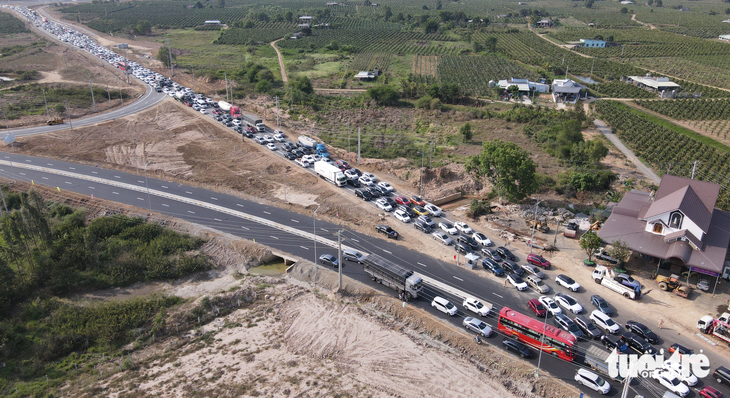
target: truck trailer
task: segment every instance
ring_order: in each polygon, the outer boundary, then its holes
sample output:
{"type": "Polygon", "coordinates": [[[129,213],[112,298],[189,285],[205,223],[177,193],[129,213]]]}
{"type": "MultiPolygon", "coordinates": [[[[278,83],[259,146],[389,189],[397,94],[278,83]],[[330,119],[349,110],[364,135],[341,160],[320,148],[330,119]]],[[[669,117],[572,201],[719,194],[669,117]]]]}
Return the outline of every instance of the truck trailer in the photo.
{"type": "Polygon", "coordinates": [[[301,145],[307,148],[314,149],[317,144],[317,142],[311,138],[307,136],[301,135],[303,136],[299,136],[298,141],[301,145]]]}
{"type": "MultiPolygon", "coordinates": [[[[586,348],[585,359],[585,363],[591,367],[592,369],[600,372],[610,377],[609,369],[609,365],[607,361],[611,353],[598,346],[593,345],[586,348]]],[[[616,373],[618,373],[618,363],[615,364],[616,369],[616,373]]],[[[620,376],[615,380],[623,380],[620,376]]]]}
{"type": "Polygon", "coordinates": [[[258,132],[264,132],[265,130],[265,126],[262,120],[262,119],[255,115],[250,114],[246,114],[243,116],[243,120],[250,126],[256,128],[258,132]]]}
{"type": "Polygon", "coordinates": [[[343,173],[339,168],[328,163],[324,161],[318,161],[314,163],[314,169],[317,174],[322,178],[334,184],[339,187],[346,185],[346,178],[343,173]]]}
{"type": "Polygon", "coordinates": [[[423,287],[423,279],[410,270],[406,269],[395,263],[375,254],[370,254],[363,260],[364,268],[364,272],[369,275],[372,280],[391,288],[401,293],[405,293],[411,298],[417,298],[423,287]]]}
{"type": "Polygon", "coordinates": [[[229,103],[225,101],[219,101],[218,104],[220,109],[226,113],[230,111],[232,105],[229,103]]]}
{"type": "Polygon", "coordinates": [[[599,265],[594,269],[592,276],[595,282],[604,286],[630,299],[637,299],[641,297],[641,291],[640,287],[635,289],[624,285],[619,281],[616,280],[616,276],[612,269],[599,265]]]}

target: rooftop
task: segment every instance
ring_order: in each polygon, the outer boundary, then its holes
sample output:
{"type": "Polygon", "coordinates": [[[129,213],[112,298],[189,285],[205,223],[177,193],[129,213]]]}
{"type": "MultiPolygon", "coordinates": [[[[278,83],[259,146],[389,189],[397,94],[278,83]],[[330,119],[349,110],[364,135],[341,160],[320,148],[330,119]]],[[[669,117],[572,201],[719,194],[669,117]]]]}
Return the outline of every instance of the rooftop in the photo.
{"type": "Polygon", "coordinates": [[[628,78],[634,81],[642,84],[649,87],[657,89],[662,88],[680,88],[680,85],[669,80],[669,78],[663,77],[653,77],[648,75],[646,76],[628,76],[628,78]]]}

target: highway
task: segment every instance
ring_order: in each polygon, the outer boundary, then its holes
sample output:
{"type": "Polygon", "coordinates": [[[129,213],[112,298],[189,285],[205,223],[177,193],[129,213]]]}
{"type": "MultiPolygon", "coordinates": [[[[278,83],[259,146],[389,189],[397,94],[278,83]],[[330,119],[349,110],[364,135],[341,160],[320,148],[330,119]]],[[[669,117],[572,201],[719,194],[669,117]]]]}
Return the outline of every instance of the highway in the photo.
{"type": "MultiPolygon", "coordinates": [[[[370,253],[377,253],[431,279],[479,298],[493,305],[494,309],[486,321],[496,332],[496,313],[505,305],[525,314],[532,314],[526,306],[527,299],[539,297],[534,291],[519,292],[514,288],[505,289],[500,282],[479,275],[482,271],[474,272],[408,249],[386,240],[365,235],[322,220],[316,220],[317,248],[309,237],[316,230],[313,217],[242,199],[222,193],[152,178],[148,179],[149,197],[144,176],[67,162],[15,154],[3,153],[0,157],[0,176],[48,186],[135,206],[209,227],[247,239],[312,261],[323,253],[337,254],[334,244],[338,230],[342,230],[343,244],[370,253]],[[264,224],[253,221],[253,217],[267,220],[264,224]]],[[[455,317],[450,318],[430,308],[430,300],[436,295],[444,296],[460,307],[462,298],[426,286],[422,297],[407,303],[421,308],[460,327],[463,317],[469,315],[460,310],[455,317]]],[[[570,364],[546,355],[541,359],[541,372],[549,371],[551,375],[573,384],[573,376],[582,359],[570,364]]],[[[373,283],[356,263],[346,263],[342,271],[348,276],[390,294],[395,292],[373,283]]],[[[644,380],[633,384],[632,389],[646,397],[659,396],[665,391],[652,381],[644,380]]],[[[590,293],[583,289],[573,294],[588,312],[592,310],[589,300],[590,293]]],[[[556,271],[546,271],[545,281],[553,285],[551,295],[565,290],[552,284],[556,271]]],[[[626,299],[602,288],[597,292],[609,301],[626,299]]],[[[668,331],[658,331],[665,349],[673,342],[668,331]]],[[[713,353],[708,353],[713,368],[724,362],[723,358],[713,353]]],[[[642,320],[621,313],[615,320],[621,324],[630,319],[642,320]]],[[[619,383],[611,382],[613,386],[609,396],[619,396],[619,383]]],[[[701,388],[705,381],[723,391],[713,380],[701,380],[696,388],[701,388]]],[[[486,340],[493,344],[501,344],[501,336],[496,336],[486,340]]],[[[580,342],[578,351],[583,353],[588,344],[596,343],[580,342]]],[[[538,360],[534,358],[530,361],[536,365],[538,360]]],[[[689,347],[693,344],[679,341],[689,347]]],[[[587,389],[580,387],[583,392],[590,393],[587,389]]]]}

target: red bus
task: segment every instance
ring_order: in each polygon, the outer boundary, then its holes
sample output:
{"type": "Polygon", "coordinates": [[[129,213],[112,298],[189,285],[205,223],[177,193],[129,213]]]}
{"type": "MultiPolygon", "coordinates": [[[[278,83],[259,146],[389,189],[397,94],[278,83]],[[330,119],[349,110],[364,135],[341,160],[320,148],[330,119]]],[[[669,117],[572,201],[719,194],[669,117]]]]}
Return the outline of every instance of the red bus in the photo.
{"type": "Polygon", "coordinates": [[[498,323],[498,330],[507,336],[513,336],[518,338],[518,340],[537,349],[541,348],[541,341],[544,332],[544,340],[542,340],[542,350],[547,353],[554,355],[566,361],[573,361],[576,355],[574,347],[576,343],[576,338],[569,333],[560,329],[515,311],[507,307],[503,307],[499,314],[498,323]]]}
{"type": "Polygon", "coordinates": [[[122,62],[118,62],[117,65],[117,67],[123,71],[126,71],[128,67],[128,65],[126,63],[122,62]]]}

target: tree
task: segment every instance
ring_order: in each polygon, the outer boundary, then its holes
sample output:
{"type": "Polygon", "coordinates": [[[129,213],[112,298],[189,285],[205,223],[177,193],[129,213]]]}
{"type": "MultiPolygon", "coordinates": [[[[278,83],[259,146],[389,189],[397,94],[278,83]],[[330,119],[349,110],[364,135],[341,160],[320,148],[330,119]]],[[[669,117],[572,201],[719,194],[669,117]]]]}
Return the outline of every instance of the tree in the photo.
{"type": "Polygon", "coordinates": [[[374,100],[381,105],[392,105],[397,103],[399,99],[399,94],[396,89],[391,86],[382,84],[372,87],[368,88],[366,95],[370,98],[374,100]]]}
{"type": "Polygon", "coordinates": [[[195,8],[202,9],[204,7],[202,3],[200,2],[202,1],[197,1],[194,6],[195,8]]]}
{"type": "MultiPolygon", "coordinates": [[[[158,53],[156,59],[161,62],[162,62],[165,67],[170,67],[170,59],[168,55],[168,49],[165,45],[158,50],[158,53]]],[[[173,61],[177,58],[173,51],[172,56],[173,61]]]]}
{"type": "Polygon", "coordinates": [[[305,76],[295,81],[292,84],[293,89],[301,92],[305,94],[311,94],[314,92],[312,84],[308,77],[305,76]]]}
{"type": "Polygon", "coordinates": [[[425,33],[433,33],[438,31],[439,26],[438,22],[432,19],[430,19],[424,24],[423,28],[425,33]]]}
{"type": "Polygon", "coordinates": [[[536,175],[536,165],[527,152],[514,143],[498,139],[483,143],[482,153],[469,158],[466,164],[466,172],[473,172],[478,176],[484,176],[492,183],[497,194],[512,201],[518,201],[534,193],[539,187],[536,175]]]}
{"type": "Polygon", "coordinates": [[[147,35],[151,33],[152,27],[151,23],[147,20],[139,20],[135,28],[139,35],[147,35]]]}
{"type": "Polygon", "coordinates": [[[516,85],[510,85],[507,89],[507,90],[512,96],[515,100],[515,101],[519,101],[520,97],[519,87],[516,85]]]}
{"type": "Polygon", "coordinates": [[[647,4],[650,6],[652,6],[654,2],[654,0],[648,0],[647,4]]]}
{"type": "Polygon", "coordinates": [[[591,8],[593,7],[594,3],[595,0],[588,0],[585,4],[586,8],[592,9],[591,8]]]}
{"type": "Polygon", "coordinates": [[[389,21],[390,19],[393,15],[391,8],[388,6],[386,6],[385,9],[385,16],[384,14],[385,21],[389,21]]]}
{"type": "Polygon", "coordinates": [[[437,0],[436,5],[436,10],[441,10],[442,8],[442,4],[441,0],[437,0]]]}
{"type": "Polygon", "coordinates": [[[655,6],[656,7],[663,7],[663,3],[662,0],[657,0],[654,2],[655,6]]]}
{"type": "Polygon", "coordinates": [[[301,29],[301,33],[305,36],[311,36],[312,32],[311,28],[306,26],[301,29]]]}
{"type": "Polygon", "coordinates": [[[284,16],[284,19],[289,22],[293,22],[294,18],[293,17],[293,12],[291,11],[287,11],[284,16]]]}
{"type": "Polygon", "coordinates": [[[495,53],[497,50],[497,41],[498,41],[497,37],[491,36],[485,40],[485,46],[487,51],[491,53],[495,53]]]}
{"type": "Polygon", "coordinates": [[[216,6],[219,8],[225,8],[225,0],[216,0],[216,6]]]}
{"type": "Polygon", "coordinates": [[[472,140],[473,135],[471,126],[469,122],[466,122],[460,129],[459,131],[462,136],[464,141],[467,142],[472,140]]]}
{"type": "Polygon", "coordinates": [[[620,10],[620,13],[625,14],[629,13],[628,12],[628,9],[626,7],[622,7],[620,10]]]}
{"type": "Polygon", "coordinates": [[[625,242],[621,240],[616,240],[612,242],[612,247],[608,251],[609,255],[617,260],[619,265],[622,265],[626,263],[630,257],[631,253],[631,250],[625,242]]]}
{"type": "Polygon", "coordinates": [[[585,233],[580,239],[580,245],[581,249],[585,252],[588,257],[588,261],[592,261],[595,251],[601,247],[602,243],[596,232],[591,230],[585,233]]]}
{"type": "Polygon", "coordinates": [[[474,43],[473,41],[473,49],[474,53],[478,53],[484,50],[484,46],[483,46],[479,43],[475,41],[474,43]]]}

